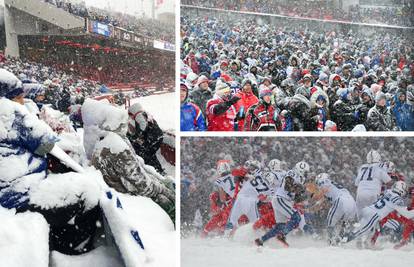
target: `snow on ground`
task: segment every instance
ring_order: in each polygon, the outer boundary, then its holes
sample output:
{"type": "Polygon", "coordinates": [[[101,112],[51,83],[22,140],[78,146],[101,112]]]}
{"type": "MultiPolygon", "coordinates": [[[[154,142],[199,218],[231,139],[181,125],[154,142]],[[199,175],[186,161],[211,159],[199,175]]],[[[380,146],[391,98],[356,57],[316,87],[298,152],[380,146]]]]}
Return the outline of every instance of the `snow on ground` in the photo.
{"type": "Polygon", "coordinates": [[[159,125],[163,130],[171,130],[175,132],[174,130],[176,126],[175,125],[177,110],[176,100],[175,93],[165,93],[167,94],[154,95],[143,97],[131,99],[131,105],[138,102],[142,105],[144,109],[153,116],[159,125]]]}
{"type": "Polygon", "coordinates": [[[49,252],[48,237],[49,227],[45,219],[39,214],[30,212],[15,214],[15,210],[8,210],[0,207],[0,266],[9,267],[21,267],[25,266],[40,267],[48,267],[48,256],[49,252]]]}
{"type": "Polygon", "coordinates": [[[254,234],[250,231],[240,228],[242,233],[237,233],[232,240],[221,237],[209,238],[205,239],[197,237],[192,237],[181,239],[181,267],[190,267],[194,266],[201,267],[221,266],[256,267],[283,266],[314,267],[387,267],[391,266],[406,267],[413,266],[414,258],[414,245],[410,244],[402,250],[393,250],[391,244],[384,244],[380,250],[356,249],[354,245],[345,247],[328,247],[324,241],[317,241],[310,238],[302,237],[294,237],[288,236],[288,241],[290,244],[290,248],[282,248],[278,241],[272,240],[265,244],[265,248],[259,249],[252,243],[258,234],[254,234]]]}

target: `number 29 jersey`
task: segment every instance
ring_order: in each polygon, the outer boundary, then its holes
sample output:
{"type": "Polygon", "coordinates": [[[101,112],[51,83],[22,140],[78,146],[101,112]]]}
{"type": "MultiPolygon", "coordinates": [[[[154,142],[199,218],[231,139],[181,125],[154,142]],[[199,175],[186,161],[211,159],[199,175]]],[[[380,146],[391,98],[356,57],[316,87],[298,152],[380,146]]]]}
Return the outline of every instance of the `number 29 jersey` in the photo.
{"type": "Polygon", "coordinates": [[[229,197],[233,198],[235,193],[236,185],[234,178],[234,176],[230,174],[223,176],[218,178],[214,183],[217,187],[222,188],[229,196],[229,197]]]}
{"type": "Polygon", "coordinates": [[[381,191],[381,187],[383,183],[387,183],[392,180],[387,173],[385,169],[380,166],[380,163],[375,163],[371,164],[365,164],[360,167],[354,184],[358,187],[358,191],[362,190],[366,190],[371,191],[376,194],[379,194],[381,191]]]}

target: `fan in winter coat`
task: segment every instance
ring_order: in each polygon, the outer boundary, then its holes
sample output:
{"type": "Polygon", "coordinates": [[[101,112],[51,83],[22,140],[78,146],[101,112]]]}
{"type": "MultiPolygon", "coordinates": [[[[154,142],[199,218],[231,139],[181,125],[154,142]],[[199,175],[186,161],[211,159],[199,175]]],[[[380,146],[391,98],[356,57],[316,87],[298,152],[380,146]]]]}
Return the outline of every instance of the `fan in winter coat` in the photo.
{"type": "Polygon", "coordinates": [[[129,117],[128,124],[128,131],[127,136],[135,150],[136,154],[144,159],[145,164],[153,166],[160,174],[166,174],[158,159],[157,158],[156,154],[160,147],[163,141],[163,132],[156,121],[151,115],[147,113],[139,103],[135,103],[129,107],[128,112],[129,117]]]}

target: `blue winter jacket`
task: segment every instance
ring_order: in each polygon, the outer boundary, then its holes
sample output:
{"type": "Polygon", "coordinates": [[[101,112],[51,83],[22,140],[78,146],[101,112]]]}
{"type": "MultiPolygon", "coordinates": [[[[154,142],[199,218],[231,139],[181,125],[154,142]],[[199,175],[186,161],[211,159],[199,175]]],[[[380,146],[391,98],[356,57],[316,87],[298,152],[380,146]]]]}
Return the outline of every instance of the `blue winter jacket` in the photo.
{"type": "Polygon", "coordinates": [[[181,124],[180,129],[181,127],[181,131],[206,131],[206,125],[205,120],[200,109],[197,105],[194,104],[189,102],[184,102],[186,103],[181,104],[181,119],[180,117],[181,124]]]}
{"type": "Polygon", "coordinates": [[[398,93],[394,96],[395,104],[395,105],[392,110],[396,117],[396,120],[397,126],[401,128],[401,130],[406,131],[414,131],[414,106],[406,102],[402,103],[399,99],[399,97],[400,93],[398,93]]]}
{"type": "Polygon", "coordinates": [[[45,123],[41,121],[34,115],[29,113],[24,106],[16,103],[4,98],[0,98],[0,104],[1,108],[0,113],[0,134],[0,205],[6,208],[23,208],[28,204],[29,200],[28,193],[32,185],[42,179],[46,177],[47,162],[45,156],[36,154],[39,153],[38,148],[46,142],[56,142],[56,138],[53,132],[45,123]]]}

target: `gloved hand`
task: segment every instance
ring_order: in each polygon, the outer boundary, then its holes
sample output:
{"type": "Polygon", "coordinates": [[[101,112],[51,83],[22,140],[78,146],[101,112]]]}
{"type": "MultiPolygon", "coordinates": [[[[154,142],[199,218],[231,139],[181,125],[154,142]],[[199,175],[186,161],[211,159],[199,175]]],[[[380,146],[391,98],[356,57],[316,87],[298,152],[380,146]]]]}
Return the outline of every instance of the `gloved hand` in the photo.
{"type": "Polygon", "coordinates": [[[359,111],[355,111],[354,113],[354,117],[357,121],[358,119],[359,121],[360,115],[359,111]]]}
{"type": "Polygon", "coordinates": [[[233,96],[230,100],[226,101],[232,105],[236,103],[238,103],[236,102],[242,98],[235,96],[233,96]]]}
{"type": "Polygon", "coordinates": [[[220,77],[221,76],[221,72],[219,71],[217,71],[212,74],[213,79],[216,79],[220,77]]]}
{"type": "Polygon", "coordinates": [[[53,148],[55,144],[55,141],[45,141],[47,142],[42,142],[37,148],[34,152],[36,155],[43,156],[50,152],[53,148]]]}

